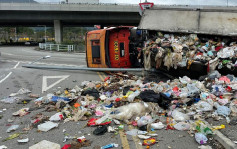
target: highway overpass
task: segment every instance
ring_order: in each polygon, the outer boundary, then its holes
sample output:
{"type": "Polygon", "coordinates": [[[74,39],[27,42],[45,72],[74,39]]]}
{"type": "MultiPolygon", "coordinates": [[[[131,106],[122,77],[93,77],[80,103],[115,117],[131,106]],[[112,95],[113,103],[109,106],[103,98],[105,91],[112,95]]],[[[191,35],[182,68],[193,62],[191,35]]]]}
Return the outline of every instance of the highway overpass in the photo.
{"type": "Polygon", "coordinates": [[[55,30],[55,41],[59,43],[62,41],[62,30],[63,26],[78,26],[87,25],[85,26],[94,25],[100,25],[104,26],[111,25],[138,25],[141,17],[139,14],[139,5],[121,5],[101,4],[97,5],[87,4],[46,4],[24,3],[0,3],[0,26],[34,26],[41,25],[54,26],[55,30]]]}
{"type": "Polygon", "coordinates": [[[158,5],[152,8],[153,10],[144,11],[145,12],[140,23],[141,16],[139,14],[139,5],[121,5],[101,4],[97,5],[81,4],[45,4],[23,3],[0,3],[0,26],[16,26],[20,25],[25,26],[34,26],[41,25],[54,26],[55,32],[55,41],[59,44],[62,40],[62,30],[63,26],[71,26],[94,25],[96,24],[104,26],[111,25],[138,25],[140,21],[139,29],[144,29],[164,31],[175,32],[200,33],[218,35],[237,36],[237,7],[192,6],[164,6],[158,5]]]}

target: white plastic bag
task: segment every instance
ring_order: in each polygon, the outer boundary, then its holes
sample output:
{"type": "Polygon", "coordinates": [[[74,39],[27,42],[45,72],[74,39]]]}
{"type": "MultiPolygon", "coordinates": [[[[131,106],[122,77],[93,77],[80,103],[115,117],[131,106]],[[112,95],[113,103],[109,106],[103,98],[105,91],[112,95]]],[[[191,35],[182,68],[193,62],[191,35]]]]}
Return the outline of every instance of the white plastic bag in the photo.
{"type": "Polygon", "coordinates": [[[203,101],[199,101],[196,105],[197,111],[203,111],[201,112],[212,111],[213,110],[213,106],[207,102],[203,101]]]}
{"type": "Polygon", "coordinates": [[[176,124],[175,123],[174,128],[181,131],[188,130],[190,129],[190,124],[184,122],[180,122],[176,124]]]}
{"type": "Polygon", "coordinates": [[[63,115],[59,112],[55,114],[48,119],[51,121],[59,121],[63,119],[63,115]]]}
{"type": "Polygon", "coordinates": [[[152,123],[151,126],[152,129],[163,129],[165,127],[163,123],[161,122],[157,122],[159,123],[152,123]]]}
{"type": "Polygon", "coordinates": [[[173,109],[171,116],[177,121],[185,121],[190,119],[188,115],[181,112],[176,109],[174,111],[173,109]]]}
{"type": "Polygon", "coordinates": [[[137,122],[138,127],[140,127],[146,125],[150,123],[152,123],[152,121],[153,121],[151,116],[144,116],[140,118],[137,122]]]}

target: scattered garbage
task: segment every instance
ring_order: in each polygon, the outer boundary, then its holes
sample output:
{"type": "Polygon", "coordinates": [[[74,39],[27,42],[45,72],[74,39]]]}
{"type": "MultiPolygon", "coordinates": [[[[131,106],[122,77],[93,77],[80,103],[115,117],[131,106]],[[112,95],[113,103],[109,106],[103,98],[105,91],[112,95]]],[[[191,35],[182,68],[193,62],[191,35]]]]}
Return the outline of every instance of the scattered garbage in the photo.
{"type": "Polygon", "coordinates": [[[9,95],[10,97],[19,95],[29,93],[31,93],[31,91],[27,89],[23,88],[21,88],[17,93],[13,93],[9,95]]]}
{"type": "Polygon", "coordinates": [[[0,149],[7,149],[7,146],[3,145],[2,146],[1,144],[0,149]]]}
{"type": "Polygon", "coordinates": [[[206,144],[208,139],[207,138],[204,134],[200,133],[195,133],[195,137],[196,141],[200,144],[206,144]]]}
{"type": "Polygon", "coordinates": [[[23,139],[17,140],[18,144],[19,142],[20,144],[29,142],[29,138],[25,138],[27,139],[23,139]]]}
{"type": "Polygon", "coordinates": [[[180,122],[176,124],[175,123],[174,128],[181,131],[188,130],[190,129],[190,124],[184,122],[180,122]]]}
{"type": "Polygon", "coordinates": [[[107,149],[117,147],[120,145],[113,143],[106,145],[100,148],[103,149],[107,149]]]}
{"type": "Polygon", "coordinates": [[[18,129],[19,127],[19,125],[13,125],[9,127],[6,132],[9,133],[18,129]]]}
{"type": "Polygon", "coordinates": [[[145,140],[144,140],[142,145],[146,146],[150,146],[155,144],[156,143],[156,139],[154,138],[150,138],[145,140]]]}
{"type": "Polygon", "coordinates": [[[46,122],[42,124],[38,125],[38,130],[46,132],[56,127],[58,127],[58,125],[59,124],[55,123],[49,121],[47,122],[46,122]]]}
{"type": "Polygon", "coordinates": [[[34,145],[29,147],[29,149],[41,149],[39,148],[48,149],[61,149],[60,145],[46,140],[42,140],[42,141],[34,145]]]}
{"type": "Polygon", "coordinates": [[[162,129],[166,126],[161,122],[157,122],[159,123],[152,123],[151,126],[152,129],[162,129]]]}
{"type": "MultiPolygon", "coordinates": [[[[145,69],[147,70],[151,68],[161,69],[161,68],[172,71],[176,69],[181,68],[179,70],[193,71],[195,74],[192,75],[205,75],[212,72],[216,70],[220,70],[224,72],[237,72],[236,69],[237,46],[236,42],[232,42],[223,38],[217,37],[209,39],[200,35],[194,34],[184,35],[186,34],[164,34],[158,31],[157,34],[153,34],[152,38],[148,39],[145,43],[143,50],[144,64],[145,69]]],[[[195,93],[197,90],[195,86],[190,84],[188,85],[190,88],[189,93],[195,93]]],[[[224,80],[226,84],[230,80],[225,77],[220,80],[224,80]]],[[[179,76],[181,71],[176,71],[179,76]]],[[[218,78],[213,76],[210,78],[218,78]]]]}
{"type": "MultiPolygon", "coordinates": [[[[35,94],[27,95],[35,99],[32,108],[23,108],[12,114],[15,118],[19,119],[26,114],[32,114],[35,109],[41,108],[47,112],[54,111],[53,115],[47,116],[41,113],[36,114],[30,117],[30,124],[23,127],[23,131],[29,131],[32,129],[37,129],[40,131],[46,132],[56,127],[61,123],[73,122],[77,125],[81,125],[81,121],[86,121],[85,127],[91,127],[94,137],[99,137],[99,135],[107,135],[106,132],[116,135],[122,132],[126,135],[135,136],[142,140],[144,146],[149,146],[158,143],[157,138],[160,129],[171,130],[188,131],[189,135],[194,135],[198,144],[205,144],[208,140],[208,135],[213,135],[213,130],[220,129],[225,129],[225,125],[221,124],[217,126],[207,127],[205,123],[200,119],[211,118],[218,120],[224,117],[230,125],[237,125],[237,121],[231,117],[237,116],[237,78],[233,75],[221,75],[217,70],[212,72],[199,81],[185,76],[171,80],[156,82],[147,82],[142,78],[134,75],[117,73],[112,75],[103,82],[97,81],[86,81],[81,83],[80,87],[76,86],[71,89],[67,88],[62,91],[60,90],[41,97],[35,94]],[[134,128],[127,131],[126,124],[134,126],[134,128]]],[[[69,134],[63,130],[61,130],[65,135],[61,138],[65,145],[61,148],[65,149],[87,147],[91,146],[91,141],[86,139],[86,134],[79,130],[80,137],[69,134]],[[71,139],[70,143],[66,142],[71,139]]],[[[5,141],[19,137],[22,133],[15,133],[2,141],[5,141]]],[[[11,132],[18,129],[19,125],[10,125],[6,132],[11,132]]],[[[21,137],[17,142],[23,144],[29,142],[29,138],[25,138],[21,137]]],[[[107,148],[118,147],[115,142],[99,148],[107,148]]],[[[9,103],[14,103],[16,97],[3,98],[8,99],[9,103]]],[[[180,50],[180,46],[176,44],[171,45],[177,50],[180,50]]],[[[175,64],[165,63],[170,67],[176,67],[175,64]]],[[[166,55],[166,59],[171,63],[171,58],[166,55]]],[[[13,122],[11,117],[7,123],[13,122]]],[[[179,55],[179,52],[176,51],[175,54],[179,55]]],[[[204,148],[209,146],[200,146],[204,148]]],[[[57,148],[59,144],[55,144],[57,148]]]]}
{"type": "Polygon", "coordinates": [[[21,117],[27,114],[29,114],[29,108],[23,108],[18,111],[13,113],[12,115],[16,116],[20,116],[21,117]]]}
{"type": "Polygon", "coordinates": [[[9,140],[14,139],[20,136],[21,133],[17,133],[13,134],[8,136],[10,137],[5,138],[3,141],[4,142],[9,140]]]}
{"type": "Polygon", "coordinates": [[[1,99],[0,102],[7,103],[11,104],[20,100],[22,98],[16,97],[6,97],[8,98],[1,99]]]}
{"type": "Polygon", "coordinates": [[[107,131],[107,126],[103,125],[104,126],[100,126],[96,128],[93,132],[94,135],[102,135],[106,133],[107,131]]]}

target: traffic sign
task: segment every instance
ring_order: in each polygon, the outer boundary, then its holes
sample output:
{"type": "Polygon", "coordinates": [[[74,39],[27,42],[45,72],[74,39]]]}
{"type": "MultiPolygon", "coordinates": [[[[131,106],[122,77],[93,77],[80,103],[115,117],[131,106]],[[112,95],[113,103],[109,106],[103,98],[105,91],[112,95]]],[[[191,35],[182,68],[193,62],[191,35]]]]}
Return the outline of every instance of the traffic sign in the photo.
{"type": "Polygon", "coordinates": [[[145,9],[149,9],[150,8],[155,4],[150,2],[146,2],[144,3],[139,3],[140,6],[142,11],[145,9]]]}

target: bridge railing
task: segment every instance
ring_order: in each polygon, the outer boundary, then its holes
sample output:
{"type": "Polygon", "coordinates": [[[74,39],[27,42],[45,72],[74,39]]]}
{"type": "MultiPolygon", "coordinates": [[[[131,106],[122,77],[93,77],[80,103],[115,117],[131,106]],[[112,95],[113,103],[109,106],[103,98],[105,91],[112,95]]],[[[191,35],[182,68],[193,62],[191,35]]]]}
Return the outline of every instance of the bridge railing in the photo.
{"type": "Polygon", "coordinates": [[[39,43],[39,48],[43,50],[55,51],[62,52],[84,52],[84,46],[72,45],[57,44],[45,43],[39,43]]]}

